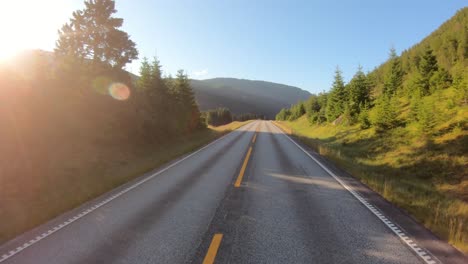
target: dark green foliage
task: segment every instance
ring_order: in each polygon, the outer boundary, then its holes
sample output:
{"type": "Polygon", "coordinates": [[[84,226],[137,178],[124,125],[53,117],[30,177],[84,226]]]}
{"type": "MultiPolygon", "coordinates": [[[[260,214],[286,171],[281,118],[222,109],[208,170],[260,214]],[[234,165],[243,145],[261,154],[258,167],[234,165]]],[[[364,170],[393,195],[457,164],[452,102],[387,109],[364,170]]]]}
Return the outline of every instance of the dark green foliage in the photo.
{"type": "Polygon", "coordinates": [[[303,103],[302,102],[292,106],[289,110],[290,113],[288,117],[288,120],[292,121],[297,119],[306,113],[306,111],[303,103]]]}
{"type": "Polygon", "coordinates": [[[230,123],[233,121],[233,117],[229,109],[225,108],[219,108],[217,109],[211,110],[203,112],[202,115],[205,116],[205,120],[207,125],[218,126],[230,123]]]}
{"type": "Polygon", "coordinates": [[[359,115],[361,107],[360,106],[365,104],[369,104],[370,100],[370,88],[371,88],[366,76],[362,70],[362,67],[359,67],[358,70],[350,82],[348,86],[348,96],[349,100],[348,105],[349,103],[348,111],[350,116],[353,117],[359,115]]]}
{"type": "Polygon", "coordinates": [[[385,95],[378,98],[376,105],[376,115],[373,124],[375,127],[377,132],[382,132],[396,127],[398,123],[397,121],[398,111],[397,105],[397,100],[395,97],[385,96],[385,95]]]}
{"type": "Polygon", "coordinates": [[[345,89],[345,85],[343,79],[342,74],[338,66],[335,72],[334,81],[330,92],[328,98],[326,109],[326,116],[328,121],[331,122],[337,118],[344,112],[345,106],[347,102],[347,94],[345,89]]]}
{"type": "MultiPolygon", "coordinates": [[[[147,122],[147,126],[153,126],[162,134],[167,136],[177,134],[184,129],[180,125],[180,119],[183,115],[183,111],[188,111],[178,107],[177,97],[170,95],[168,87],[161,75],[161,66],[158,59],[155,57],[151,63],[144,57],[140,70],[140,77],[137,81],[138,92],[145,96],[140,101],[141,105],[145,103],[146,107],[141,108],[146,110],[145,117],[147,122]]],[[[181,122],[187,122],[186,120],[181,122]]]]}
{"type": "Polygon", "coordinates": [[[128,63],[137,58],[138,54],[135,43],[130,39],[127,33],[119,29],[123,23],[123,19],[112,17],[116,12],[114,0],[89,0],[85,2],[85,9],[73,12],[70,22],[64,25],[59,32],[59,38],[56,45],[55,53],[61,57],[67,56],[72,57],[82,62],[87,60],[92,61],[93,65],[103,65],[110,66],[117,69],[121,69],[128,63]]]}
{"type": "Polygon", "coordinates": [[[404,72],[403,71],[401,61],[396,52],[394,48],[393,47],[390,51],[390,56],[389,61],[390,65],[390,69],[385,77],[385,82],[383,88],[383,94],[386,94],[392,96],[400,89],[402,85],[404,72]]]}
{"type": "Polygon", "coordinates": [[[234,115],[233,120],[234,121],[241,121],[239,122],[250,120],[254,120],[259,119],[264,120],[267,118],[263,115],[248,113],[243,113],[245,114],[234,115]]]}
{"type": "Polygon", "coordinates": [[[426,48],[420,62],[419,63],[419,69],[420,77],[418,81],[417,82],[418,87],[423,95],[429,95],[431,92],[431,88],[430,81],[435,72],[438,70],[437,58],[436,57],[433,53],[432,49],[430,47],[426,47],[426,48]]]}
{"type": "Polygon", "coordinates": [[[239,122],[250,120],[261,119],[265,119],[265,117],[264,116],[255,114],[247,113],[237,115],[233,115],[228,108],[219,108],[218,109],[210,110],[203,112],[202,113],[202,117],[205,118],[205,121],[207,125],[218,126],[227,124],[232,122],[233,121],[241,121],[239,122]]]}
{"type": "Polygon", "coordinates": [[[371,122],[369,118],[369,109],[367,104],[361,104],[360,107],[360,111],[358,119],[360,124],[361,129],[367,129],[371,127],[371,122]]]}
{"type": "Polygon", "coordinates": [[[445,89],[451,86],[453,81],[451,76],[450,73],[443,68],[439,68],[432,76],[429,81],[430,86],[431,90],[431,93],[435,92],[436,90],[440,90],[445,89]]]}
{"type": "Polygon", "coordinates": [[[424,78],[430,79],[434,73],[438,70],[438,65],[436,56],[433,54],[433,50],[429,47],[426,47],[426,48],[419,64],[419,69],[422,76],[424,78]]]}
{"type": "Polygon", "coordinates": [[[291,116],[291,111],[289,109],[285,108],[283,108],[276,116],[276,120],[283,121],[289,120],[290,114],[291,116]]]}
{"type": "Polygon", "coordinates": [[[196,103],[194,94],[189,81],[188,77],[183,70],[179,70],[176,76],[176,78],[169,81],[170,86],[169,91],[170,95],[175,99],[174,110],[177,114],[178,118],[179,128],[185,133],[191,132],[202,125],[200,119],[200,114],[197,103],[196,103]]]}
{"type": "Polygon", "coordinates": [[[327,121],[326,120],[325,110],[327,102],[327,93],[323,92],[318,95],[312,95],[305,103],[305,108],[307,116],[308,119],[311,124],[320,124],[327,121]]]}

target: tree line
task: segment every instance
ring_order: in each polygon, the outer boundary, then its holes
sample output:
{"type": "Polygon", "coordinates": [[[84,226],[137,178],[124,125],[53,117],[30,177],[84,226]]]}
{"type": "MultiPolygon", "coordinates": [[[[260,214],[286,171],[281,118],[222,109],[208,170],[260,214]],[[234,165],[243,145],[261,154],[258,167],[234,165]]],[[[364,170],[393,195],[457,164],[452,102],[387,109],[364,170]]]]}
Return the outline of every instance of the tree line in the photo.
{"type": "Polygon", "coordinates": [[[170,136],[192,132],[206,126],[199,110],[187,75],[183,70],[179,70],[176,76],[162,76],[162,67],[157,57],[150,60],[143,58],[139,73],[139,78],[132,77],[129,73],[124,70],[125,65],[138,58],[138,51],[135,44],[130,38],[128,34],[120,29],[124,19],[113,17],[116,12],[114,0],[86,0],[84,9],[73,12],[71,19],[59,31],[59,36],[54,53],[59,64],[57,74],[58,78],[71,82],[74,86],[87,87],[91,86],[102,93],[107,93],[106,88],[110,82],[123,82],[132,90],[132,101],[139,105],[138,118],[142,119],[144,128],[150,131],[158,131],[159,135],[170,136]]]}
{"type": "Polygon", "coordinates": [[[207,125],[217,126],[224,125],[230,123],[234,121],[244,121],[256,119],[266,119],[263,115],[248,113],[236,115],[232,114],[230,110],[227,108],[216,108],[218,109],[214,109],[202,112],[202,119],[203,121],[203,118],[207,125]]]}
{"type": "Polygon", "coordinates": [[[456,17],[461,17],[461,19],[453,19],[447,22],[437,31],[427,38],[423,42],[403,52],[399,57],[394,48],[390,49],[389,58],[384,64],[370,72],[364,73],[360,65],[350,81],[345,84],[341,70],[337,67],[330,91],[312,95],[308,100],[283,109],[276,115],[276,119],[294,121],[305,114],[311,124],[354,124],[359,123],[362,129],[374,127],[377,132],[384,132],[411,123],[417,124],[421,131],[427,134],[432,133],[438,121],[442,118],[436,110],[437,98],[446,89],[453,89],[454,93],[450,100],[449,108],[458,106],[467,105],[468,91],[468,77],[466,73],[466,64],[468,56],[468,29],[466,25],[468,8],[464,8],[457,13],[456,17]],[[409,112],[401,111],[405,104],[409,104],[409,112]],[[461,25],[466,30],[459,30],[461,25]]]}

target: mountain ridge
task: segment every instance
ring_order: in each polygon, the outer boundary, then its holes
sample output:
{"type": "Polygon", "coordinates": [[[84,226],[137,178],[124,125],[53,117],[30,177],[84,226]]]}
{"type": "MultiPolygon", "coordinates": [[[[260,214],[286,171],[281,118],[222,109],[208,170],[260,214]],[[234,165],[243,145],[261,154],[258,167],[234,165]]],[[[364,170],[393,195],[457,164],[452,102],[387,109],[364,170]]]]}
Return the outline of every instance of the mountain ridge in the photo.
{"type": "Polygon", "coordinates": [[[267,118],[273,118],[277,111],[283,107],[287,107],[300,101],[306,100],[312,93],[294,86],[261,80],[254,80],[225,77],[218,77],[209,79],[199,80],[192,79],[191,84],[194,91],[197,102],[202,111],[220,107],[225,107],[231,110],[234,114],[251,113],[263,115],[267,118]]]}

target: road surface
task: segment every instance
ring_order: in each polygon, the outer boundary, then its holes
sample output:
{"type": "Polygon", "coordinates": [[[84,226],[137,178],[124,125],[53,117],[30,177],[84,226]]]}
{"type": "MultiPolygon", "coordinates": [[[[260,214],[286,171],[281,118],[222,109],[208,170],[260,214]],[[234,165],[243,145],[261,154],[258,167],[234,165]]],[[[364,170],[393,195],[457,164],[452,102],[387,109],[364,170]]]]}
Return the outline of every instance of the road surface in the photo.
{"type": "Polygon", "coordinates": [[[310,152],[287,136],[270,121],[255,121],[229,134],[207,146],[156,171],[147,174],[6,243],[0,247],[0,263],[191,263],[437,263],[448,260],[463,261],[464,256],[410,220],[408,216],[386,203],[382,198],[331,168],[315,153],[310,152]]]}

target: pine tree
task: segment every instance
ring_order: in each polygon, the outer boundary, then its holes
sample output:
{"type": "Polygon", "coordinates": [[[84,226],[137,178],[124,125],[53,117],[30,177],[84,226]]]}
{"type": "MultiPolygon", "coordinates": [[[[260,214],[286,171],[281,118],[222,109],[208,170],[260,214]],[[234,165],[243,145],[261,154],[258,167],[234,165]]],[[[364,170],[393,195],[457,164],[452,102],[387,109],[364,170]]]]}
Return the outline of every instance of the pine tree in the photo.
{"type": "Polygon", "coordinates": [[[396,53],[395,49],[392,47],[390,51],[390,56],[389,60],[390,64],[390,69],[385,77],[385,81],[383,90],[383,94],[386,94],[392,96],[401,88],[403,81],[403,77],[404,73],[402,67],[401,59],[400,58],[396,53]]]}
{"type": "Polygon", "coordinates": [[[335,73],[333,85],[328,97],[326,112],[328,122],[332,122],[341,115],[344,111],[345,105],[347,101],[346,98],[346,92],[342,74],[338,66],[335,73]]]}
{"type": "Polygon", "coordinates": [[[349,88],[348,92],[349,96],[349,110],[351,117],[353,117],[359,114],[361,105],[369,103],[370,99],[370,86],[366,76],[362,70],[362,66],[359,66],[358,70],[349,84],[349,88]]]}
{"type": "Polygon", "coordinates": [[[60,56],[70,56],[76,58],[79,62],[92,61],[94,65],[107,65],[121,70],[125,65],[138,57],[138,52],[135,47],[135,43],[130,39],[127,33],[119,29],[123,23],[123,19],[112,17],[116,12],[114,0],[89,0],[85,2],[85,9],[73,12],[70,22],[65,24],[59,31],[59,38],[56,44],[55,52],[60,56]]]}

